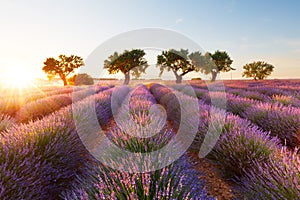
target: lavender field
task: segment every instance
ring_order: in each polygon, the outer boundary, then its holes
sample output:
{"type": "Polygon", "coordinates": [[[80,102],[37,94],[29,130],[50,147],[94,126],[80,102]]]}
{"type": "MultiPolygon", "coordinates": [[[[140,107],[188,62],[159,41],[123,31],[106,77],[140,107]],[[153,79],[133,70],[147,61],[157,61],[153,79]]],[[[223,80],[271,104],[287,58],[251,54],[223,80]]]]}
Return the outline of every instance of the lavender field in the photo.
{"type": "Polygon", "coordinates": [[[45,87],[22,90],[1,90],[0,99],[0,199],[125,199],[140,199],[144,200],[165,199],[300,199],[300,80],[267,80],[257,81],[237,80],[214,83],[202,81],[192,81],[176,84],[172,81],[132,84],[128,86],[105,82],[89,86],[45,87]],[[97,126],[93,126],[92,115],[96,117],[97,126]],[[171,146],[168,150],[160,151],[166,146],[171,146]],[[218,177],[211,182],[211,176],[218,177]],[[219,184],[226,185],[227,191],[219,184]],[[90,137],[91,132],[97,136],[90,137]],[[91,108],[94,112],[88,112],[91,108]]]}

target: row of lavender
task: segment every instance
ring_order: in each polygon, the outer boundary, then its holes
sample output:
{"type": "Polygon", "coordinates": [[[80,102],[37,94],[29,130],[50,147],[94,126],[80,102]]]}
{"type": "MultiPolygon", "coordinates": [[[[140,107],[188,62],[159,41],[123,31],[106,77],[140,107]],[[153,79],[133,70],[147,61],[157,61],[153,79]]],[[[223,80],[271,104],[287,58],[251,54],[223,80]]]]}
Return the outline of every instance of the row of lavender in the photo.
{"type": "Polygon", "coordinates": [[[84,88],[76,88],[78,87],[73,88],[71,93],[66,94],[54,95],[36,100],[28,103],[25,105],[17,112],[15,117],[18,122],[25,123],[32,120],[40,119],[49,114],[71,104],[81,100],[93,94],[109,89],[112,86],[92,86],[94,87],[84,88]]]}
{"type": "Polygon", "coordinates": [[[296,92],[300,90],[300,83],[299,79],[297,80],[262,80],[258,81],[248,80],[240,80],[228,81],[230,80],[224,81],[224,83],[225,85],[230,87],[237,88],[261,88],[277,88],[296,92]]]}
{"type": "MultiPolygon", "coordinates": [[[[59,88],[54,87],[48,88],[41,88],[28,90],[26,89],[20,90],[22,89],[16,90],[2,91],[3,89],[1,91],[0,110],[1,113],[6,114],[13,117],[18,110],[28,103],[31,102],[54,95],[64,95],[69,94],[73,92],[73,87],[69,87],[59,88]]],[[[80,89],[79,87],[78,90],[80,89]]]]}
{"type": "MultiPolygon", "coordinates": [[[[291,152],[282,147],[276,137],[271,137],[268,132],[264,132],[257,126],[253,124],[248,120],[239,117],[204,103],[203,101],[199,101],[200,119],[199,131],[191,148],[198,151],[203,146],[211,150],[207,157],[218,163],[224,168],[224,172],[230,178],[237,182],[247,199],[297,199],[300,195],[300,157],[297,153],[297,149],[291,152]],[[214,137],[220,137],[214,145],[211,139],[206,140],[206,135],[214,137]]],[[[157,87],[164,88],[164,86],[155,86],[157,87]]]]}
{"type": "MultiPolygon", "coordinates": [[[[72,106],[70,105],[39,120],[25,124],[14,126],[9,130],[1,133],[0,142],[0,199],[59,199],[61,193],[72,186],[77,180],[77,177],[85,177],[89,176],[95,159],[88,153],[78,136],[75,124],[73,119],[72,106]]],[[[107,104],[108,106],[113,88],[89,97],[76,103],[84,105],[90,98],[95,99],[98,106],[107,104]]],[[[86,112],[77,112],[78,118],[85,118],[86,112]]]]}
{"type": "MultiPolygon", "coordinates": [[[[73,91],[73,88],[69,87],[63,88],[49,87],[51,88],[42,88],[36,89],[36,88],[29,92],[27,90],[25,91],[19,89],[17,90],[14,89],[9,91],[1,91],[0,110],[0,133],[13,125],[13,124],[17,123],[16,116],[21,115],[23,116],[21,121],[25,121],[23,111],[19,114],[18,113],[21,109],[26,110],[26,105],[31,105],[28,107],[33,107],[35,101],[45,103],[49,105],[48,101],[51,101],[52,104],[58,104],[52,102],[57,101],[58,103],[61,99],[65,99],[69,100],[70,99],[65,97],[73,91]],[[52,95],[58,98],[51,98],[52,95]],[[60,98],[60,96],[61,95],[64,97],[60,98]],[[41,101],[40,99],[45,99],[41,101]]],[[[61,104],[64,105],[63,101],[61,104]]]]}
{"type": "MultiPolygon", "coordinates": [[[[229,87],[225,85],[226,92],[243,97],[259,101],[271,103],[278,103],[282,104],[286,106],[300,107],[300,90],[296,91],[292,89],[285,89],[270,87],[255,87],[245,88],[236,86],[232,87],[234,86],[229,87]]],[[[202,89],[207,90],[207,86],[202,84],[201,85],[197,84],[195,84],[191,85],[197,89],[202,89]]]]}
{"type": "MultiPolygon", "coordinates": [[[[243,118],[247,119],[261,128],[265,131],[270,132],[272,136],[276,136],[280,138],[282,142],[282,144],[286,144],[292,147],[300,146],[300,108],[296,108],[291,106],[286,106],[282,104],[265,102],[260,101],[242,97],[238,96],[232,94],[219,91],[210,91],[203,89],[193,87],[195,93],[197,97],[209,105],[214,100],[214,106],[221,107],[234,114],[238,115],[243,118]],[[226,94],[226,106],[218,105],[218,102],[224,102],[224,94],[226,94]]],[[[185,90],[185,87],[177,85],[174,88],[188,94],[188,90],[185,90]]]]}
{"type": "Polygon", "coordinates": [[[233,94],[243,97],[247,98],[264,102],[273,103],[278,103],[282,104],[286,106],[300,107],[300,94],[295,93],[291,92],[283,92],[282,90],[266,88],[260,89],[249,89],[247,90],[245,89],[229,88],[228,87],[227,92],[233,94]]]}
{"type": "Polygon", "coordinates": [[[146,87],[142,85],[137,87],[130,92],[120,106],[105,134],[105,135],[112,143],[101,149],[101,157],[105,156],[106,166],[100,165],[96,168],[94,178],[80,181],[86,184],[75,185],[75,189],[69,191],[64,194],[64,199],[167,199],[213,199],[206,196],[204,188],[204,182],[198,179],[199,174],[193,167],[185,154],[181,156],[173,163],[168,163],[170,159],[170,152],[163,152],[153,155],[147,156],[153,152],[158,151],[169,143],[176,133],[167,126],[162,108],[156,104],[156,100],[146,87]],[[122,150],[121,152],[114,150],[113,145],[122,150]],[[132,153],[123,155],[123,151],[132,153]]]}
{"type": "MultiPolygon", "coordinates": [[[[52,97],[53,95],[53,98],[63,95],[69,98],[72,96],[73,92],[78,92],[82,90],[89,90],[93,89],[97,91],[97,90],[101,90],[102,86],[100,86],[94,85],[96,86],[92,86],[86,87],[87,86],[79,87],[81,86],[75,87],[47,87],[37,88],[33,90],[24,89],[22,90],[12,90],[8,92],[4,91],[0,91],[4,93],[2,95],[1,93],[0,106],[0,113],[8,115],[12,117],[16,117],[15,116],[19,110],[25,106],[30,103],[33,103],[42,99],[46,99],[52,97]]],[[[109,88],[113,86],[114,85],[108,85],[109,88]]]]}
{"type": "Polygon", "coordinates": [[[40,119],[49,114],[71,104],[72,102],[76,102],[85,98],[92,94],[100,92],[110,88],[111,86],[95,86],[87,88],[74,88],[62,89],[62,91],[51,91],[52,94],[48,93],[49,96],[43,97],[36,99],[35,98],[31,99],[31,97],[37,97],[33,94],[21,98],[27,98],[28,101],[18,101],[18,104],[15,104],[14,109],[11,110],[11,102],[7,99],[3,100],[2,103],[7,102],[8,104],[2,107],[0,114],[0,132],[6,130],[14,124],[21,123],[27,123],[35,120],[40,119]],[[10,110],[10,115],[5,111],[6,110],[10,110]]]}

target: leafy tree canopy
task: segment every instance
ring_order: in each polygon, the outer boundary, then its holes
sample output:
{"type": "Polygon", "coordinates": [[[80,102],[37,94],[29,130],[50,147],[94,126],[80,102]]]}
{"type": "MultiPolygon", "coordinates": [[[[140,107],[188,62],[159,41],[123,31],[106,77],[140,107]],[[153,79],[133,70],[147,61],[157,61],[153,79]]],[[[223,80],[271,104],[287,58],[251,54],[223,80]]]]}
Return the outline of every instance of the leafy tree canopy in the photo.
{"type": "Polygon", "coordinates": [[[130,79],[130,71],[134,77],[138,78],[141,74],[145,72],[148,66],[147,62],[144,58],[145,54],[144,50],[138,49],[134,49],[130,51],[126,50],[121,54],[119,54],[116,52],[108,57],[108,59],[104,61],[104,68],[108,69],[109,74],[115,74],[119,72],[121,72],[125,75],[125,79],[124,84],[128,84],[130,79]]]}
{"type": "Polygon", "coordinates": [[[218,72],[227,72],[231,70],[236,70],[230,66],[233,62],[230,57],[226,51],[222,51],[216,50],[214,54],[210,54],[211,57],[216,66],[217,73],[218,72]]]}
{"type": "Polygon", "coordinates": [[[205,54],[205,58],[206,64],[204,65],[203,66],[201,71],[206,74],[212,73],[212,81],[215,81],[218,73],[223,72],[228,72],[235,69],[231,67],[231,65],[233,62],[230,57],[226,51],[220,51],[218,50],[213,53],[213,54],[208,52],[208,53],[205,54]]]}
{"type": "Polygon", "coordinates": [[[160,68],[160,77],[166,69],[166,71],[172,71],[176,77],[176,81],[177,83],[181,83],[182,79],[183,76],[190,72],[194,71],[198,71],[200,70],[200,66],[204,64],[205,63],[202,55],[201,52],[197,51],[190,54],[189,53],[188,49],[180,49],[179,51],[174,49],[171,49],[167,51],[163,51],[162,54],[157,56],[157,64],[160,68]]]}
{"type": "Polygon", "coordinates": [[[59,55],[58,59],[53,58],[51,57],[46,59],[46,60],[44,63],[44,67],[42,68],[45,73],[48,74],[48,77],[55,76],[59,76],[63,81],[65,86],[66,84],[67,86],[67,76],[74,72],[74,68],[75,69],[85,65],[82,58],[78,56],[73,55],[69,56],[63,55],[59,55]]]}
{"type": "Polygon", "coordinates": [[[261,61],[256,61],[258,62],[254,62],[244,65],[246,66],[243,66],[244,71],[242,75],[243,77],[245,76],[248,78],[253,77],[255,81],[256,80],[258,79],[260,80],[264,79],[269,76],[270,76],[273,71],[274,67],[274,66],[265,62],[261,61]]]}

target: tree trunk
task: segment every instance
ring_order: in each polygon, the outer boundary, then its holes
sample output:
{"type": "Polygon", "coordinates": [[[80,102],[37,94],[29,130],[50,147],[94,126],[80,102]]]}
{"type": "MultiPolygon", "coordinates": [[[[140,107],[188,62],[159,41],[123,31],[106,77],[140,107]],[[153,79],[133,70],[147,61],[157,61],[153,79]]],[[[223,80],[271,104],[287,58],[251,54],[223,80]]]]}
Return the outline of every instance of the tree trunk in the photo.
{"type": "Polygon", "coordinates": [[[62,75],[60,75],[60,77],[63,81],[65,87],[66,86],[68,85],[67,81],[66,76],[62,75]]]}
{"type": "Polygon", "coordinates": [[[176,76],[176,83],[182,83],[182,76],[176,76]]]}
{"type": "Polygon", "coordinates": [[[125,72],[125,76],[124,85],[128,85],[130,80],[130,74],[129,70],[126,74],[125,72]]]}
{"type": "Polygon", "coordinates": [[[181,83],[182,81],[182,76],[177,74],[177,73],[174,69],[173,72],[176,78],[176,83],[181,83]]]}
{"type": "Polygon", "coordinates": [[[212,80],[210,81],[214,82],[215,81],[217,76],[217,72],[215,71],[210,72],[212,73],[212,80]]]}

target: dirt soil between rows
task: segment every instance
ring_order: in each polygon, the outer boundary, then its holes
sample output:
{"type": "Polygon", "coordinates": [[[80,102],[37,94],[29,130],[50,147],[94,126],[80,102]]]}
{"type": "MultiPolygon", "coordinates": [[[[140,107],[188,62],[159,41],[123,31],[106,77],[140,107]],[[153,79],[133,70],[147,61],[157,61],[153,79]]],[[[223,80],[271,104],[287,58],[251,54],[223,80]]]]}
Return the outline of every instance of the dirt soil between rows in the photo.
{"type": "Polygon", "coordinates": [[[224,179],[222,175],[222,171],[220,166],[216,164],[212,163],[212,162],[205,158],[199,158],[198,154],[194,152],[189,152],[188,154],[191,158],[195,164],[195,167],[201,174],[199,178],[205,180],[206,182],[206,188],[208,195],[212,196],[213,197],[217,197],[217,200],[235,200],[239,199],[240,200],[244,199],[240,193],[235,189],[234,184],[233,182],[224,179]]]}

